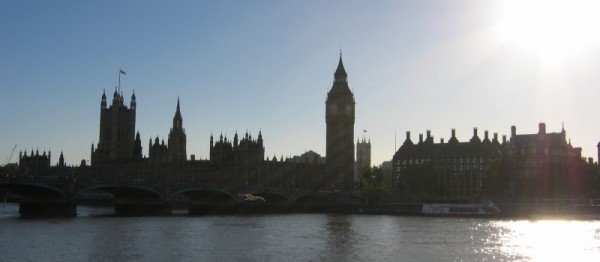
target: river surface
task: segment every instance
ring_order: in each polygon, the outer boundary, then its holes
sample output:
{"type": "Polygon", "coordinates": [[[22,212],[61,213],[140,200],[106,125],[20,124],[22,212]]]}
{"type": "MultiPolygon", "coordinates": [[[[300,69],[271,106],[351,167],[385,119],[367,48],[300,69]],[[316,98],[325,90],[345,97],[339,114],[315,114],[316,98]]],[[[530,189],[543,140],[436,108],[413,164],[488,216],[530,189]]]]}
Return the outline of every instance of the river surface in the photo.
{"type": "Polygon", "coordinates": [[[289,214],[271,215],[189,216],[179,215],[160,217],[121,217],[111,216],[112,208],[79,206],[77,218],[20,218],[18,214],[18,204],[10,204],[0,207],[0,261],[516,261],[600,261],[600,220],[515,220],[432,218],[380,215],[289,214]]]}

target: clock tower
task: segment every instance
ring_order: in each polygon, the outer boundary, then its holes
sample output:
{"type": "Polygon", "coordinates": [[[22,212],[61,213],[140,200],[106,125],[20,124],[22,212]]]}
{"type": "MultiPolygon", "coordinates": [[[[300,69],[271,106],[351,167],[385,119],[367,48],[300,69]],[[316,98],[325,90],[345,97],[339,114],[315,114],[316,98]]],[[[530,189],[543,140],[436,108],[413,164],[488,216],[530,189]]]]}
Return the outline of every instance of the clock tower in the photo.
{"type": "Polygon", "coordinates": [[[324,180],[324,185],[326,189],[338,189],[342,191],[351,191],[354,187],[354,134],[355,112],[355,103],[354,96],[348,85],[347,75],[343,65],[341,53],[339,63],[334,75],[333,85],[327,95],[326,106],[326,154],[327,176],[324,180]]]}

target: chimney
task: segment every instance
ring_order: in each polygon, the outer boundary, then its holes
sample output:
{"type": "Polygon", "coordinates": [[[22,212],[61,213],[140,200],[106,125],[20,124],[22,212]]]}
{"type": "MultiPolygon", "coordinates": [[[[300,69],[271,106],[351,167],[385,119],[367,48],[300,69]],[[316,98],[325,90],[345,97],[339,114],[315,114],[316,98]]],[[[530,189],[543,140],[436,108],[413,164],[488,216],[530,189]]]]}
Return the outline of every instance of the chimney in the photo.
{"type": "Polygon", "coordinates": [[[410,131],[406,131],[406,140],[410,140],[410,131]]]}
{"type": "Polygon", "coordinates": [[[454,127],[451,131],[451,137],[455,137],[455,130],[454,127]]]}
{"type": "Polygon", "coordinates": [[[419,134],[419,143],[422,143],[423,141],[423,134],[421,134],[423,133],[419,134]]]}
{"type": "Polygon", "coordinates": [[[506,143],[507,139],[506,135],[501,136],[503,137],[503,144],[506,143]]]}
{"type": "Polygon", "coordinates": [[[476,137],[477,137],[477,129],[475,126],[473,129],[473,136],[476,137]]]}
{"type": "Polygon", "coordinates": [[[541,135],[546,134],[546,127],[545,123],[539,123],[539,134],[541,135]]]}
{"type": "Polygon", "coordinates": [[[488,136],[488,130],[485,130],[484,133],[484,137],[486,140],[489,139],[488,136]]]}
{"type": "Polygon", "coordinates": [[[498,133],[494,133],[494,138],[493,139],[494,141],[498,141],[498,133]]]}
{"type": "Polygon", "coordinates": [[[515,137],[516,135],[516,126],[512,125],[514,126],[511,126],[511,139],[515,137]]]}
{"type": "Polygon", "coordinates": [[[440,141],[441,144],[444,144],[444,138],[441,138],[440,141]]]}
{"type": "Polygon", "coordinates": [[[427,130],[426,133],[427,131],[427,138],[428,140],[431,136],[431,130],[427,130]]]}

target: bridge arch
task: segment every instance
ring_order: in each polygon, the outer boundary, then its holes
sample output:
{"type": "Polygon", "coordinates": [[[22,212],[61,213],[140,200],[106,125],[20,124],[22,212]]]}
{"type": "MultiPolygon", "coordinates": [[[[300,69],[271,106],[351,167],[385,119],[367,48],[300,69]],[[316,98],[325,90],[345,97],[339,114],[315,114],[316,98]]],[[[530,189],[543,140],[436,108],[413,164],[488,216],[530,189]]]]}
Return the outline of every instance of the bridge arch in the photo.
{"type": "Polygon", "coordinates": [[[54,186],[43,184],[23,182],[17,182],[13,183],[0,185],[0,187],[9,192],[14,193],[23,197],[31,197],[33,196],[41,198],[57,198],[63,200],[67,200],[68,196],[67,192],[66,192],[60,188],[54,186]]]}
{"type": "Polygon", "coordinates": [[[118,199],[144,199],[156,201],[165,201],[164,195],[159,191],[155,189],[150,187],[139,186],[131,185],[133,186],[125,185],[97,185],[93,186],[90,186],[79,189],[74,196],[78,196],[82,194],[93,190],[97,190],[110,193],[118,199]]]}

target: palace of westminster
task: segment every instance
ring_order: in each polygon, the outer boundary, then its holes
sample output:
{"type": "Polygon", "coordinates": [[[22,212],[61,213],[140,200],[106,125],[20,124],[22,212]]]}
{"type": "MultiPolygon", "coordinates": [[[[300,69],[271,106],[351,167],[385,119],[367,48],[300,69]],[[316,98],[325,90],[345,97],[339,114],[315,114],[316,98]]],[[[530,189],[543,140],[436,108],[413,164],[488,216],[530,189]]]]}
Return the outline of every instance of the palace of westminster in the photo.
{"type": "MultiPolygon", "coordinates": [[[[21,172],[36,176],[65,176],[103,181],[136,181],[152,184],[182,183],[231,188],[263,188],[287,190],[330,191],[348,192],[356,189],[360,182],[360,176],[357,171],[370,166],[371,142],[363,139],[354,143],[355,99],[348,85],[347,75],[340,55],[339,63],[335,72],[333,84],[327,95],[325,115],[326,129],[326,158],[311,150],[297,157],[286,159],[266,159],[262,133],[254,137],[247,133],[243,135],[235,134],[232,140],[222,136],[210,138],[210,159],[197,161],[193,154],[188,158],[186,150],[186,136],[179,101],[177,105],[167,142],[156,138],[148,143],[148,157],[143,156],[141,134],[135,132],[136,110],[136,95],[132,95],[128,107],[121,93],[115,90],[109,106],[105,92],[101,97],[99,142],[91,147],[91,163],[88,167],[84,160],[79,167],[66,167],[62,153],[56,166],[50,166],[50,153],[20,153],[19,166],[21,172]]],[[[411,181],[425,170],[433,175],[432,186],[435,194],[450,196],[472,196],[481,194],[486,168],[498,158],[505,157],[503,172],[517,178],[535,178],[539,180],[554,172],[557,162],[569,177],[580,177],[586,163],[581,157],[581,148],[574,147],[567,141],[565,129],[557,133],[548,133],[544,123],[540,123],[538,134],[516,135],[516,127],[512,126],[510,141],[504,136],[500,142],[496,133],[491,139],[486,131],[482,140],[478,135],[476,127],[470,142],[458,142],[453,128],[451,138],[446,142],[442,139],[436,144],[428,129],[425,139],[421,133],[418,142],[412,142],[409,131],[404,142],[387,165],[387,187],[394,192],[404,193],[411,192],[411,181]]],[[[514,191],[523,185],[513,183],[506,189],[514,191]]],[[[578,188],[577,179],[567,179],[573,183],[569,188],[578,188]]]]}

